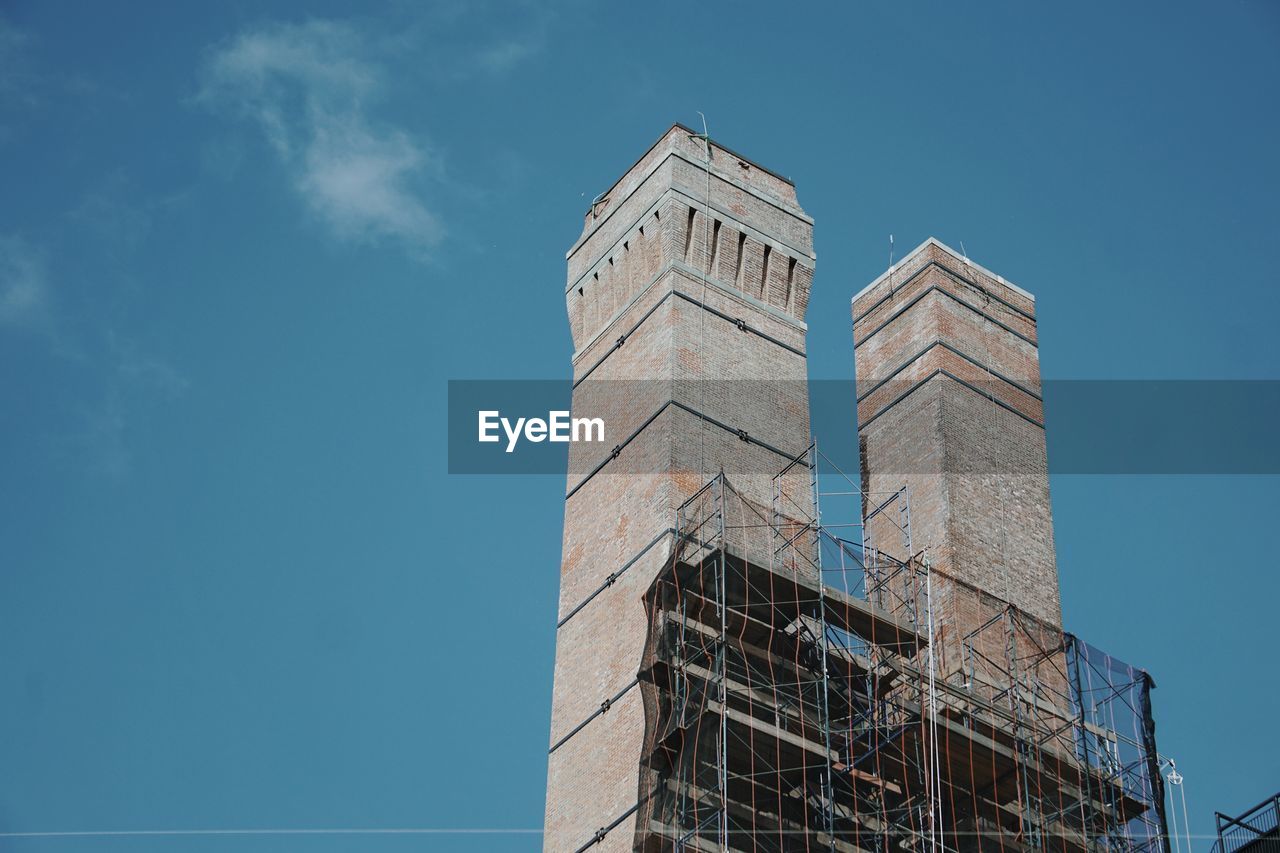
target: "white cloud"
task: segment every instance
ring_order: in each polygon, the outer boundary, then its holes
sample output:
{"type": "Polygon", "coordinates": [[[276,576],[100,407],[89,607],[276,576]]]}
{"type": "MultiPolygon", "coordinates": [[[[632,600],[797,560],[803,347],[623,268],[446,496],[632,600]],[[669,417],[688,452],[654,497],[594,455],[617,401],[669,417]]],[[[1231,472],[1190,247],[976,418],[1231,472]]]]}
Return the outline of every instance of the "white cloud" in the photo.
{"type": "Polygon", "coordinates": [[[48,319],[48,279],[43,257],[32,248],[27,242],[16,236],[0,237],[0,326],[27,328],[46,327],[48,319]]]}
{"type": "Polygon", "coordinates": [[[423,167],[423,155],[406,134],[399,132],[375,135],[357,123],[328,121],[316,125],[314,135],[305,155],[305,166],[298,183],[309,204],[342,235],[359,237],[368,227],[408,239],[432,239],[440,233],[437,220],[414,196],[408,186],[412,175],[423,167]]]}
{"type": "Polygon", "coordinates": [[[16,235],[0,235],[0,332],[18,334],[35,347],[45,348],[72,381],[60,384],[60,392],[86,396],[71,400],[68,408],[79,415],[72,427],[50,431],[55,445],[70,451],[70,460],[111,477],[127,475],[132,462],[132,446],[137,421],[157,404],[178,399],[191,385],[185,375],[166,360],[142,349],[133,338],[101,326],[98,317],[88,324],[57,310],[66,284],[49,275],[45,250],[16,235]]]}
{"type": "Polygon", "coordinates": [[[101,396],[80,409],[80,422],[69,443],[80,452],[91,471],[113,478],[126,477],[133,469],[136,448],[141,446],[137,440],[138,422],[145,422],[149,412],[159,404],[176,400],[188,390],[190,383],[184,374],[165,361],[140,350],[136,343],[109,330],[106,334],[97,369],[101,383],[101,396]]]}
{"type": "Polygon", "coordinates": [[[443,233],[440,221],[419,196],[420,183],[432,161],[428,152],[402,129],[371,119],[368,108],[382,90],[382,69],[366,58],[370,52],[362,37],[352,28],[336,22],[316,21],[295,25],[275,25],[241,33],[213,53],[207,65],[200,100],[231,109],[256,123],[291,175],[295,188],[310,209],[342,238],[353,240],[397,239],[416,252],[435,244],[443,233]]]}
{"type": "Polygon", "coordinates": [[[34,91],[34,76],[30,70],[26,50],[30,39],[27,35],[0,16],[0,99],[31,103],[36,99],[34,91]]]}
{"type": "Polygon", "coordinates": [[[521,38],[502,41],[481,50],[476,57],[476,61],[480,68],[492,74],[502,74],[540,53],[543,48],[544,41],[540,31],[535,31],[521,38]]]}
{"type": "Polygon", "coordinates": [[[83,230],[86,237],[94,238],[105,252],[114,259],[119,259],[142,245],[151,229],[154,209],[166,204],[165,200],[147,198],[135,189],[133,182],[122,172],[116,171],[98,182],[95,188],[85,193],[79,204],[68,213],[68,220],[83,230]]]}
{"type": "Polygon", "coordinates": [[[133,341],[121,338],[110,332],[107,339],[109,349],[115,356],[115,379],[122,385],[137,391],[166,398],[176,398],[185,392],[190,384],[187,377],[166,361],[141,351],[133,341]]]}

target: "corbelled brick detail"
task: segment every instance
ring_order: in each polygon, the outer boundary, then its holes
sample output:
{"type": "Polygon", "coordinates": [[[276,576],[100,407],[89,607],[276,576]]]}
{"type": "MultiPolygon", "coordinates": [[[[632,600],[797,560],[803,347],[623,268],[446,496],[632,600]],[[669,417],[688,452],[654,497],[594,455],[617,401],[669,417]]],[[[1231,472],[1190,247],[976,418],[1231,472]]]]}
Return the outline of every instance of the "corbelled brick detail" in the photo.
{"type": "MultiPolygon", "coordinates": [[[[1012,604],[1049,626],[1061,626],[1060,598],[1054,548],[1033,296],[931,238],[855,297],[853,307],[863,489],[881,494],[908,485],[913,549],[925,551],[938,574],[933,605],[944,668],[951,672],[960,666],[964,638],[982,625],[972,598],[980,592],[1012,604]]],[[[900,537],[888,519],[872,519],[869,532],[874,541],[896,543],[900,537]]]]}
{"type": "MultiPolygon", "coordinates": [[[[809,445],[804,318],[813,276],[812,221],[800,210],[792,183],[712,142],[709,179],[706,142],[677,124],[587,211],[582,235],[569,251],[566,301],[574,343],[574,414],[605,417],[607,448],[635,435],[616,455],[597,443],[571,445],[565,514],[551,740],[545,831],[544,847],[550,851],[575,851],[636,805],[644,714],[639,689],[625,690],[636,678],[648,626],[641,598],[670,554],[670,536],[679,506],[721,469],[745,497],[767,508],[772,496],[772,476],[809,445]],[[622,695],[600,714],[603,701],[622,695]]],[[[634,839],[634,819],[627,816],[592,850],[630,850],[634,839]]]]}

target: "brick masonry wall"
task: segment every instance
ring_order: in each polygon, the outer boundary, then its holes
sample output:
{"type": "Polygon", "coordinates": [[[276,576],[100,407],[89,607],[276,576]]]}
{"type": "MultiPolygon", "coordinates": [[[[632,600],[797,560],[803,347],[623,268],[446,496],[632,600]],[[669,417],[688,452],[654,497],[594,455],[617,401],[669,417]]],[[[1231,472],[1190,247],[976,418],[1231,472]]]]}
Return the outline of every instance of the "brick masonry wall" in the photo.
{"type": "MultiPolygon", "coordinates": [[[[647,630],[642,598],[670,552],[665,538],[609,585],[604,581],[676,522],[677,508],[720,469],[748,500],[769,507],[773,475],[809,444],[804,317],[813,274],[812,222],[799,207],[792,184],[717,145],[713,146],[709,199],[704,143],[679,126],[671,128],[586,214],[583,233],[568,255],[567,308],[574,341],[574,414],[605,417],[606,442],[571,445],[565,513],[559,617],[575,612],[557,632],[551,740],[555,745],[636,678],[647,630]],[[747,432],[754,442],[698,418],[690,409],[747,432]],[[611,448],[636,434],[615,456],[611,448]]],[[[575,850],[636,804],[644,720],[639,688],[632,688],[613,706],[587,723],[550,755],[544,847],[554,851],[575,850]]],[[[629,818],[610,831],[594,850],[630,850],[635,822],[629,818]]]]}
{"type": "MultiPolygon", "coordinates": [[[[990,614],[972,604],[975,590],[1012,604],[1053,627],[1062,625],[1052,526],[1033,298],[934,241],[927,241],[853,301],[859,403],[859,431],[863,488],[883,494],[906,485],[910,491],[912,545],[916,552],[925,549],[936,570],[971,588],[963,596],[941,576],[935,595],[935,613],[946,670],[958,668],[963,637],[978,628],[990,614]]],[[[900,540],[889,517],[871,522],[867,531],[876,543],[900,540]]]]}

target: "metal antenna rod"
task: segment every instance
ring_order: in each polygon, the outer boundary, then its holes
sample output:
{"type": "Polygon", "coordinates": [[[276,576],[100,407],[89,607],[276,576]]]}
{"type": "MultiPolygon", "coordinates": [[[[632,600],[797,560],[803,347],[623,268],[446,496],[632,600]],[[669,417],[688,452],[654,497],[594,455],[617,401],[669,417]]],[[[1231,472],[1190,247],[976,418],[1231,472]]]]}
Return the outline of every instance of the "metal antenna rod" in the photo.
{"type": "Polygon", "coordinates": [[[888,277],[890,296],[894,294],[893,276],[894,256],[894,238],[892,232],[889,236],[889,253],[888,277]]]}
{"type": "MultiPolygon", "coordinates": [[[[707,121],[704,113],[698,111],[703,127],[703,133],[700,137],[692,134],[692,138],[699,138],[704,142],[705,154],[706,189],[704,199],[703,222],[704,237],[703,248],[707,255],[707,264],[699,264],[702,279],[701,306],[704,310],[700,311],[699,328],[699,361],[700,411],[706,413],[706,385],[707,381],[705,346],[705,321],[709,271],[713,251],[708,244],[710,239],[710,218],[709,209],[711,189],[711,172],[712,152],[707,121]]],[[[699,424],[700,442],[700,472],[703,478],[708,476],[706,461],[706,434],[707,426],[704,413],[703,422],[699,424]]]]}

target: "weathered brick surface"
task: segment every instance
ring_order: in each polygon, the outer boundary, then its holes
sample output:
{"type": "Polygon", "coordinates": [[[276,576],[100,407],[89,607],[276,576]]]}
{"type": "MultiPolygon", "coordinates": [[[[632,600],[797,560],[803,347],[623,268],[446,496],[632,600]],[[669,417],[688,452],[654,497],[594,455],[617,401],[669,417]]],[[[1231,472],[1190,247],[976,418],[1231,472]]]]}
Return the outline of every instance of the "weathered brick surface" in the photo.
{"type": "MultiPolygon", "coordinates": [[[[920,295],[919,301],[906,310],[900,310],[884,323],[873,325],[867,320],[856,323],[855,332],[859,332],[858,361],[859,379],[881,376],[907,362],[928,346],[943,340],[964,356],[988,366],[995,373],[1039,392],[1037,354],[1035,345],[1011,333],[992,334],[998,327],[988,317],[957,301],[939,288],[920,295]]],[[[922,275],[944,277],[934,267],[922,275]]]]}
{"type": "Polygon", "coordinates": [[[942,372],[954,379],[969,385],[979,394],[996,400],[1030,420],[1043,424],[1043,405],[1039,396],[1019,385],[998,377],[981,363],[964,357],[944,346],[936,346],[923,351],[894,374],[892,378],[873,385],[858,401],[858,418],[860,424],[869,424],[903,395],[909,393],[917,384],[938,372],[942,372]]]}
{"type": "MultiPolygon", "coordinates": [[[[674,126],[587,212],[583,234],[568,254],[567,309],[576,350],[574,414],[605,417],[606,442],[570,446],[559,612],[561,620],[599,591],[558,630],[550,743],[558,742],[637,676],[647,621],[641,599],[670,551],[665,539],[608,586],[605,580],[675,522],[677,508],[720,469],[750,502],[768,508],[775,474],[810,442],[803,319],[813,278],[812,222],[800,209],[791,183],[713,144],[709,195],[704,143],[674,126]],[[638,434],[614,456],[611,449],[639,429],[638,434]],[[694,411],[716,419],[732,429],[706,423],[694,411]]],[[[572,736],[549,756],[545,849],[574,851],[636,803],[644,722],[639,690],[635,689],[572,736]]],[[[630,850],[635,826],[627,819],[605,837],[597,850],[630,850]]],[[[807,496],[807,489],[791,484],[788,491],[807,496]]],[[[749,506],[735,508],[748,523],[749,506]]]]}
{"type": "MultiPolygon", "coordinates": [[[[1054,549],[1033,301],[1033,297],[934,241],[928,241],[854,300],[853,308],[859,396],[860,442],[864,489],[883,494],[906,485],[910,492],[912,546],[917,552],[925,548],[940,577],[934,600],[944,666],[957,668],[964,637],[991,615],[974,604],[978,591],[1010,603],[1053,627],[1062,625],[1054,549]]],[[[900,540],[891,518],[873,520],[868,529],[876,543],[900,540]]]]}

